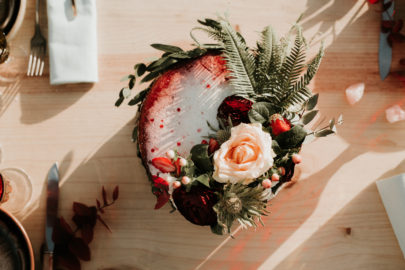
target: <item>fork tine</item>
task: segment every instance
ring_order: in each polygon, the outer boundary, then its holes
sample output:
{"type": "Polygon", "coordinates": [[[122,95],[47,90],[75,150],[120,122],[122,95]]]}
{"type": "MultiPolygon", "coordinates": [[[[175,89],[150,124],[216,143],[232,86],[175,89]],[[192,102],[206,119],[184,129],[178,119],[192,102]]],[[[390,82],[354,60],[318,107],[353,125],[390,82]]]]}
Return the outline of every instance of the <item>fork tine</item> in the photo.
{"type": "Polygon", "coordinates": [[[31,72],[31,76],[34,76],[35,69],[37,62],[37,54],[35,50],[34,54],[32,67],[31,72]]]}
{"type": "Polygon", "coordinates": [[[39,76],[42,76],[44,67],[44,60],[43,58],[41,62],[39,76]]]}
{"type": "Polygon", "coordinates": [[[39,54],[37,57],[37,62],[35,70],[35,76],[38,76],[39,74],[40,67],[42,60],[39,54]]]}
{"type": "Polygon", "coordinates": [[[29,61],[27,71],[27,76],[31,76],[30,74],[32,65],[33,57],[32,52],[31,52],[29,57],[29,61]]]}

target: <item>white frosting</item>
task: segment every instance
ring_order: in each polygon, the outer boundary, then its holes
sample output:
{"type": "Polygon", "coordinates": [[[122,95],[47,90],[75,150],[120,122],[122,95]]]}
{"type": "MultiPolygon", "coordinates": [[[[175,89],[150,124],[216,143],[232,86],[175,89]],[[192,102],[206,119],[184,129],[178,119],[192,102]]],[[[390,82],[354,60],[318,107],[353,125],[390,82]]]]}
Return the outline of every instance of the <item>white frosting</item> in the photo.
{"type": "MultiPolygon", "coordinates": [[[[207,125],[208,120],[213,127],[217,127],[217,122],[216,118],[218,107],[226,97],[232,95],[232,89],[228,82],[224,80],[223,75],[218,77],[205,68],[201,64],[197,64],[190,69],[183,68],[180,72],[179,76],[173,76],[168,88],[171,91],[162,91],[158,99],[149,110],[149,122],[145,127],[146,136],[149,140],[145,141],[148,161],[156,157],[163,157],[168,150],[177,150],[183,157],[187,157],[191,148],[202,141],[208,134],[213,133],[207,125]]],[[[153,165],[149,165],[152,175],[156,175],[159,171],[153,165]]]]}

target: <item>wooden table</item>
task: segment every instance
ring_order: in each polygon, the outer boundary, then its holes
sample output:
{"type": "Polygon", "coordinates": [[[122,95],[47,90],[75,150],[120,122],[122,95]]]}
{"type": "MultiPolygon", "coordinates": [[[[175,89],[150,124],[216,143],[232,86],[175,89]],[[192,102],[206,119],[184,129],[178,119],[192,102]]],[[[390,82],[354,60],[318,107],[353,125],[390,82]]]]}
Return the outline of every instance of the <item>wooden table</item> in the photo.
{"type": "MultiPolygon", "coordinates": [[[[0,84],[3,99],[0,122],[0,139],[4,156],[1,167],[22,167],[31,175],[34,188],[33,203],[26,213],[20,217],[30,236],[38,258],[39,248],[44,239],[45,203],[45,177],[52,163],[58,160],[62,177],[60,205],[60,215],[70,220],[73,200],[93,205],[103,184],[111,191],[117,183],[120,187],[120,198],[116,205],[107,210],[105,217],[112,229],[112,234],[97,224],[95,238],[91,244],[92,260],[82,264],[84,269],[275,269],[405,269],[405,262],[376,188],[375,181],[405,171],[405,122],[390,124],[386,121],[384,111],[389,105],[405,103],[404,86],[391,75],[382,83],[378,74],[377,58],[380,14],[377,6],[369,6],[366,1],[338,0],[208,1],[152,1],[126,0],[118,1],[98,0],[98,25],[100,82],[93,85],[50,86],[47,67],[43,78],[23,78],[14,84],[0,84]],[[320,32],[314,39],[314,50],[322,37],[326,43],[326,55],[313,85],[314,91],[321,93],[319,105],[322,115],[328,118],[344,113],[345,123],[340,127],[338,135],[318,140],[304,147],[302,153],[304,160],[294,177],[299,181],[290,188],[284,190],[272,202],[271,213],[265,220],[266,226],[236,233],[236,240],[213,235],[208,228],[191,225],[177,213],[169,214],[169,205],[158,211],[153,210],[155,200],[130,137],[133,128],[135,108],[126,106],[117,109],[113,105],[122,84],[119,80],[131,71],[134,63],[158,55],[148,44],[157,42],[187,46],[191,43],[188,33],[198,18],[213,17],[217,12],[229,12],[232,23],[238,24],[250,44],[257,38],[257,31],[269,23],[283,34],[303,11],[305,35],[310,38],[320,32]],[[344,99],[344,90],[348,85],[365,81],[366,87],[364,98],[354,106],[349,106],[344,99]]],[[[28,1],[23,25],[13,41],[14,45],[28,49],[34,22],[34,1],[28,1]]],[[[405,56],[398,45],[394,49],[393,69],[398,69],[398,59],[405,56]]],[[[405,16],[405,8],[402,4],[396,12],[405,16]]]]}

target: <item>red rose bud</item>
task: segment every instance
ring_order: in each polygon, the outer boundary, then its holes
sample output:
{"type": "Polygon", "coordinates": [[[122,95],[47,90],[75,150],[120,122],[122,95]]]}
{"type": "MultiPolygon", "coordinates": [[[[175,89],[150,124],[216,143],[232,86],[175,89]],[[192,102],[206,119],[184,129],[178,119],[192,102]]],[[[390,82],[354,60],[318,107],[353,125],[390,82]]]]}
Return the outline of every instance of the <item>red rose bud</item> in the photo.
{"type": "Polygon", "coordinates": [[[225,126],[228,126],[228,119],[230,118],[233,126],[237,126],[241,123],[250,123],[248,113],[252,107],[253,102],[244,98],[234,95],[226,97],[220,106],[219,105],[217,116],[220,120],[221,119],[225,126]]]}
{"type": "Polygon", "coordinates": [[[284,118],[279,114],[273,114],[270,118],[270,125],[272,129],[272,133],[274,136],[278,136],[278,135],[291,129],[291,125],[289,121],[285,118],[284,118]]]}
{"type": "Polygon", "coordinates": [[[218,141],[212,138],[211,139],[210,137],[208,150],[209,154],[215,153],[214,152],[219,149],[219,145],[218,141]]]}
{"type": "Polygon", "coordinates": [[[164,173],[174,172],[176,169],[175,165],[172,164],[171,160],[165,157],[159,157],[152,159],[152,165],[164,173]]]}

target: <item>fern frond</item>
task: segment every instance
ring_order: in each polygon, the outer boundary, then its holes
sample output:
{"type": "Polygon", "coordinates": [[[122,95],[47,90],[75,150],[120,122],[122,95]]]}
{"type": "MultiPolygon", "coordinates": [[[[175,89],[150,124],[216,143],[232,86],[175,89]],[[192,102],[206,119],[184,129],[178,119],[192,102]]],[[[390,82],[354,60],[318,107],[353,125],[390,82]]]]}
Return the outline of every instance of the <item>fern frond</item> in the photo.
{"type": "Polygon", "coordinates": [[[235,94],[248,99],[255,95],[255,83],[254,76],[255,64],[253,55],[250,53],[244,41],[238,33],[232,28],[228,21],[221,20],[220,23],[222,28],[223,38],[222,42],[224,46],[224,56],[226,60],[226,64],[231,76],[230,82],[233,86],[235,90],[235,94]]]}
{"type": "Polygon", "coordinates": [[[261,33],[261,41],[257,43],[257,47],[256,51],[255,62],[256,69],[255,70],[255,79],[258,84],[257,87],[257,92],[262,94],[263,90],[263,83],[268,80],[268,75],[272,60],[273,42],[276,42],[274,34],[272,28],[267,25],[261,33]]]}
{"type": "Polygon", "coordinates": [[[305,74],[300,77],[300,79],[295,82],[295,84],[290,87],[290,92],[281,102],[281,107],[286,108],[296,105],[301,105],[306,99],[312,95],[311,91],[307,87],[307,86],[313,78],[317,71],[321,62],[324,52],[323,43],[321,47],[317,54],[310,62],[307,67],[305,74]]]}

